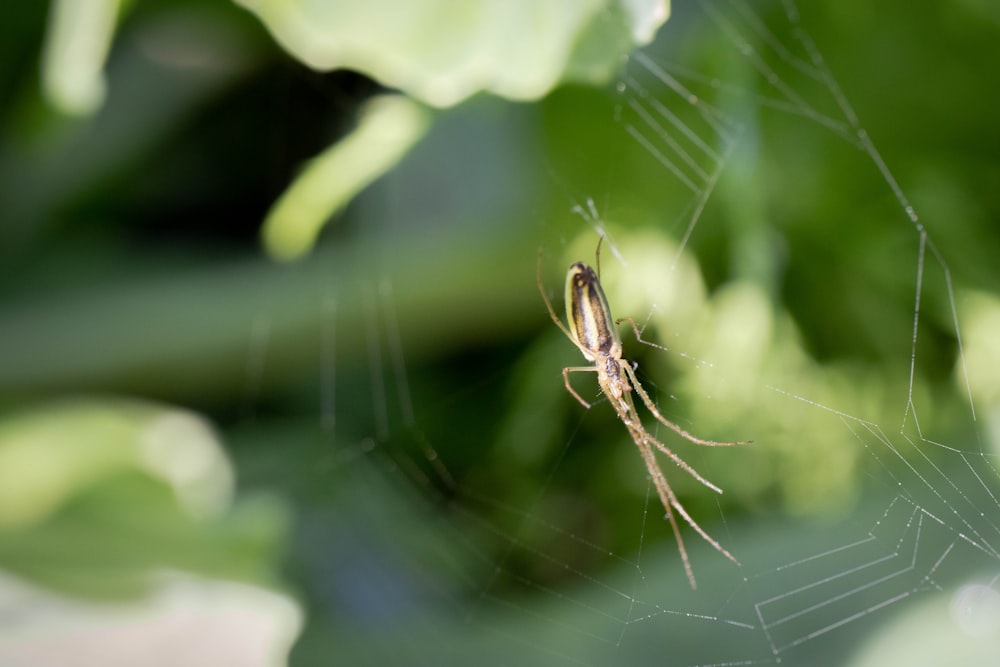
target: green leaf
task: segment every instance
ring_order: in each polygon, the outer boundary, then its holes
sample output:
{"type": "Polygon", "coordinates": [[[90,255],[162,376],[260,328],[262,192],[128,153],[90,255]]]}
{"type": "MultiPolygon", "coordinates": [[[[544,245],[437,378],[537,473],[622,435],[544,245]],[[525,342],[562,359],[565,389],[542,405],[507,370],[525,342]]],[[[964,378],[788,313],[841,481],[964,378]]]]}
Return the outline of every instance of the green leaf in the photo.
{"type": "Polygon", "coordinates": [[[263,228],[264,245],[273,256],[284,260],[296,259],[311,249],[319,232],[332,215],[344,206],[360,191],[395,165],[426,131],[428,120],[425,110],[404,97],[395,95],[378,97],[368,103],[356,130],[309,162],[303,171],[275,203],[268,215],[263,228]]]}
{"type": "Polygon", "coordinates": [[[44,50],[42,73],[43,91],[51,104],[64,113],[75,115],[88,115],[101,106],[105,96],[104,64],[111,46],[117,19],[126,2],[119,0],[53,0],[50,11],[50,20],[44,50]]]}
{"type": "Polygon", "coordinates": [[[515,100],[539,99],[561,81],[600,77],[606,80],[634,47],[648,42],[670,13],[667,0],[496,0],[472,2],[461,0],[372,0],[361,3],[296,0],[237,0],[260,18],[287,51],[311,67],[320,70],[351,68],[434,106],[447,108],[482,90],[515,100]]]}
{"type": "Polygon", "coordinates": [[[275,578],[272,569],[283,537],[285,521],[283,508],[266,497],[248,498],[233,506],[233,473],[217,439],[204,421],[192,413],[156,404],[120,399],[87,399],[51,405],[0,420],[0,568],[42,585],[79,595],[100,597],[136,595],[147,590],[164,569],[272,584],[275,578]]]}

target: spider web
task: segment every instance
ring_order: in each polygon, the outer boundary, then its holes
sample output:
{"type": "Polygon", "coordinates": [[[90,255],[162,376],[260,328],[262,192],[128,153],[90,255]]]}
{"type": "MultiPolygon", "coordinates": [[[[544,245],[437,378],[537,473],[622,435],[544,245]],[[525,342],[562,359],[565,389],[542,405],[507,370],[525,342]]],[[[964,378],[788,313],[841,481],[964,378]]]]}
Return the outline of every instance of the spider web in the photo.
{"type": "MultiPolygon", "coordinates": [[[[705,437],[754,437],[754,446],[738,453],[683,450],[682,456],[727,492],[718,498],[663,461],[665,472],[703,526],[742,562],[735,567],[685,529],[699,588],[689,589],[657,497],[611,408],[599,402],[587,413],[563,394],[559,372],[576,350],[557,333],[499,363],[467,353],[447,387],[429,382],[409,355],[452,345],[471,348],[470,340],[434,341],[401,325],[413,298],[405,277],[414,267],[387,261],[352,292],[336,286],[335,271],[318,279],[323,325],[318,400],[323,437],[307,454],[304,475],[319,480],[336,511],[303,520],[303,569],[319,574],[313,598],[319,611],[298,650],[300,659],[334,650],[341,664],[670,664],[674,665],[845,664],[883,626],[927,601],[960,599],[975,584],[981,597],[994,588],[1000,544],[996,462],[976,415],[951,265],[922,218],[877,147],[790,1],[762,8],[737,0],[680,7],[654,46],[633,56],[616,83],[607,121],[616,128],[620,162],[645,161],[649,182],[600,185],[551,164],[548,181],[564,194],[564,216],[544,223],[546,267],[592,252],[598,236],[608,236],[604,270],[613,310],[655,330],[668,351],[643,349],[626,335],[626,354],[641,357],[639,376],[667,413],[690,414],[683,426],[705,437]],[[892,397],[867,397],[864,371],[770,364],[763,360],[750,373],[716,348],[700,346],[678,330],[699,320],[665,293],[691,284],[692,246],[720,235],[717,204],[752,154],[769,148],[748,120],[764,117],[822,135],[853,153],[853,167],[878,184],[891,203],[877,220],[913,260],[907,280],[892,276],[912,296],[912,317],[891,346],[909,361],[892,397]],[[956,389],[950,397],[936,396],[920,378],[929,321],[951,334],[956,389]],[[706,26],[730,46],[716,72],[675,59],[671,46],[693,25],[706,26]],[[787,459],[806,456],[819,468],[840,469],[828,506],[787,459]],[[681,367],[681,400],[671,394],[659,369],[671,363],[681,367]],[[652,260],[644,259],[651,242],[634,229],[651,226],[667,239],[652,260]],[[484,425],[482,405],[511,402],[511,414],[484,425]],[[749,478],[767,464],[792,472],[772,475],[762,491],[749,478]],[[340,351],[363,339],[362,363],[347,363],[340,351]],[[645,221],[634,198],[651,198],[660,217],[645,221]],[[859,382],[856,401],[823,386],[859,382]],[[608,521],[606,503],[627,508],[625,521],[608,521]],[[520,377],[518,397],[503,394],[511,375],[520,377]],[[749,513],[735,509],[741,498],[756,498],[749,513]],[[606,467],[598,474],[582,472],[596,460],[606,467]],[[651,260],[661,271],[652,282],[646,269],[651,260]],[[753,414],[780,414],[779,424],[753,414]],[[580,475],[597,480],[581,491],[580,475]],[[806,508],[785,512],[804,496],[806,508]],[[590,457],[611,446],[611,458],[590,457]]],[[[247,371],[251,390],[266,363],[267,323],[255,323],[247,371]]],[[[524,278],[526,306],[539,320],[545,313],[529,278],[524,278]]],[[[749,266],[742,280],[768,282],[774,274],[749,266]]],[[[531,277],[532,247],[519,245],[524,269],[531,277]]],[[[548,291],[558,293],[561,286],[546,268],[548,291]]]]}

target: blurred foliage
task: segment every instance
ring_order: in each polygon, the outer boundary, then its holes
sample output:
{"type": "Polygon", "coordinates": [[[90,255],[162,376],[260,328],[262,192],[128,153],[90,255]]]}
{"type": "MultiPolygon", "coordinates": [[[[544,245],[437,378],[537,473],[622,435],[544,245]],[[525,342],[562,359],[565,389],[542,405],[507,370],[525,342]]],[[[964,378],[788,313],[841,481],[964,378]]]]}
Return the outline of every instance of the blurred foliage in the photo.
{"type": "Polygon", "coordinates": [[[489,0],[472,4],[454,0],[424,0],[402,3],[392,0],[379,0],[362,3],[318,3],[295,0],[280,1],[238,0],[257,15],[289,52],[316,70],[346,68],[361,72],[386,85],[397,88],[428,104],[441,107],[453,105],[482,90],[513,100],[536,100],[560,82],[575,81],[604,85],[615,73],[624,58],[638,45],[648,44],[669,14],[668,0],[580,0],[573,2],[534,2],[530,0],[489,0]]]}
{"type": "MultiPolygon", "coordinates": [[[[557,3],[494,1],[471,4],[452,0],[386,1],[359,3],[263,2],[244,0],[289,52],[316,70],[351,69],[433,106],[449,107],[482,90],[511,99],[538,99],[560,82],[578,80],[598,84],[607,83],[634,46],[648,43],[669,12],[666,0],[627,2],[593,0],[557,3]]],[[[275,257],[294,260],[311,249],[322,226],[362,189],[394,166],[423,134],[428,120],[417,105],[387,97],[360,115],[359,127],[312,162],[271,211],[264,229],[264,244],[275,257]]]]}
{"type": "MultiPolygon", "coordinates": [[[[717,26],[689,6],[679,8],[646,54],[703,75],[698,93],[745,126],[684,253],[677,259],[692,197],[617,121],[629,103],[610,86],[564,85],[533,104],[514,104],[481,94],[436,113],[427,133],[390,172],[339,213],[311,255],[295,265],[274,265],[258,247],[262,223],[308,162],[353,130],[364,104],[383,89],[357,72],[311,72],[283,50],[253,15],[229,3],[142,1],[122,13],[104,74],[104,103],[91,117],[64,117],[43,102],[38,65],[46,20],[43,3],[12,3],[0,25],[0,350],[0,482],[0,566],[60,590],[104,596],[140,591],[151,568],[170,567],[271,585],[285,521],[272,496],[290,510],[289,553],[280,567],[307,607],[308,623],[293,663],[400,663],[405,656],[464,665],[508,649],[505,637],[526,637],[522,665],[543,642],[574,647],[574,633],[544,640],[526,610],[579,629],[588,622],[527,587],[579,585],[578,572],[627,591],[635,571],[565,538],[571,534],[612,554],[631,555],[641,534],[649,589],[677,591],[672,607],[706,606],[734,575],[703,544],[690,545],[703,596],[686,591],[668,530],[651,529],[642,508],[648,485],[633,447],[610,409],[583,411],[563,390],[559,369],[580,363],[578,353],[548,321],[535,284],[536,251],[541,246],[544,287],[559,295],[567,262],[592,257],[597,235],[572,209],[591,197],[628,267],[605,249],[603,276],[615,314],[647,322],[670,353],[643,349],[626,333],[626,351],[671,418],[707,437],[755,439],[753,449],[691,453],[697,466],[727,491],[720,499],[682,478],[676,486],[694,515],[726,517],[723,542],[748,563],[774,563],[816,537],[788,514],[826,526],[867,503],[863,452],[836,414],[804,407],[771,386],[895,429],[907,407],[919,237],[885,179],[859,147],[809,118],[763,102],[775,92],[717,26]],[[183,405],[215,423],[235,471],[237,501],[211,520],[189,514],[175,483],[141,463],[141,434],[169,407],[95,399],[65,407],[63,397],[97,392],[183,405]],[[520,603],[507,613],[480,604],[487,593],[520,603]]],[[[995,415],[996,325],[1000,133],[993,118],[997,11],[983,2],[910,8],[851,2],[803,9],[802,20],[930,234],[912,391],[924,432],[943,442],[972,441],[950,298],[956,296],[981,415],[995,415]]],[[[569,52],[588,58],[553,70],[524,97],[541,95],[594,56],[587,20],[631,26],[632,39],[609,43],[604,69],[640,40],[639,24],[621,20],[630,4],[566,3],[569,18],[555,20],[569,52]]],[[[836,117],[838,102],[788,61],[772,59],[781,80],[836,117]]],[[[751,3],[784,46],[796,41],[778,3],[751,3]]],[[[634,643],[610,653],[617,662],[642,663],[658,640],[636,627],[634,643]]],[[[674,657],[695,663],[711,638],[692,632],[676,639],[674,657]]],[[[585,607],[601,605],[599,586],[568,592],[585,607]]],[[[270,14],[264,20],[294,55],[294,40],[270,14]]],[[[687,127],[700,127],[691,107],[674,109],[687,127]]],[[[427,46],[451,46],[436,33],[425,33],[427,46]]],[[[485,86],[479,80],[446,102],[456,101],[485,86]]],[[[518,45],[522,33],[498,31],[497,38],[518,45]]]]}
{"type": "Polygon", "coordinates": [[[360,115],[359,126],[350,134],[312,161],[291,187],[285,191],[268,216],[263,226],[263,243],[275,257],[295,260],[312,249],[323,225],[362,190],[396,164],[409,148],[424,135],[428,121],[427,114],[418,106],[399,96],[383,96],[370,101],[360,115]]]}
{"type": "Polygon", "coordinates": [[[177,569],[273,585],[277,583],[272,572],[283,530],[282,508],[262,499],[244,501],[231,509],[232,472],[212,432],[197,416],[135,401],[93,399],[89,401],[74,401],[7,416],[0,425],[0,563],[4,568],[34,581],[74,593],[95,596],[133,595],[148,589],[164,569],[177,569]]]}

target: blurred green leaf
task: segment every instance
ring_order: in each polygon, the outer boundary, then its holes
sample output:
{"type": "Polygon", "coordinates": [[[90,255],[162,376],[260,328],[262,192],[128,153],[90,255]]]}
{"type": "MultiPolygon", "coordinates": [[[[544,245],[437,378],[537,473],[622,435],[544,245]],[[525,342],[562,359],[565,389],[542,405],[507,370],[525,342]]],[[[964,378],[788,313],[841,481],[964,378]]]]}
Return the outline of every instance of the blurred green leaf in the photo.
{"type": "Polygon", "coordinates": [[[414,143],[422,137],[428,124],[427,114],[421,107],[401,96],[382,96],[369,101],[355,130],[308,163],[303,171],[277,201],[265,220],[263,234],[265,246],[274,257],[287,260],[297,258],[312,248],[323,224],[366,186],[396,164],[414,143]]]}
{"type": "Polygon", "coordinates": [[[247,498],[231,507],[233,474],[215,436],[202,420],[190,413],[136,401],[88,399],[47,406],[1,420],[0,431],[0,567],[42,584],[79,594],[102,596],[140,593],[165,569],[179,569],[225,578],[234,578],[273,584],[272,566],[283,538],[285,519],[280,507],[265,498],[247,498]]]}
{"type": "MultiPolygon", "coordinates": [[[[289,52],[316,69],[352,68],[434,106],[451,106],[482,90],[519,100],[539,98],[561,81],[606,82],[620,66],[623,58],[636,46],[648,42],[669,13],[667,3],[652,0],[624,2],[507,2],[465,3],[452,0],[423,0],[419,2],[382,1],[365,3],[260,2],[256,0],[239,0],[258,15],[289,52]]],[[[263,230],[265,245],[273,256],[283,259],[295,259],[310,250],[321,227],[358,192],[391,168],[423,134],[427,123],[418,108],[397,99],[370,106],[356,131],[317,157],[284,193],[269,214],[263,230]]]]}
{"type": "Polygon", "coordinates": [[[666,0],[560,0],[541,2],[530,0],[494,0],[470,3],[459,0],[421,0],[417,2],[383,0],[361,3],[332,2],[321,3],[298,0],[237,0],[260,17],[285,49],[311,67],[322,70],[344,68],[356,70],[434,106],[451,106],[482,90],[517,100],[538,99],[562,80],[606,81],[633,47],[647,43],[670,12],[666,0]]]}
{"type": "Polygon", "coordinates": [[[232,473],[218,442],[208,426],[195,414],[134,401],[91,401],[70,402],[42,408],[0,420],[0,530],[42,523],[76,495],[119,475],[138,471],[155,478],[170,488],[181,508],[193,514],[217,514],[229,504],[232,491],[232,473]]]}
{"type": "Polygon", "coordinates": [[[110,48],[119,12],[125,3],[118,0],[53,0],[50,9],[50,21],[44,52],[42,73],[43,89],[49,101],[64,114],[87,115],[98,109],[105,99],[106,86],[103,69],[110,48]]]}

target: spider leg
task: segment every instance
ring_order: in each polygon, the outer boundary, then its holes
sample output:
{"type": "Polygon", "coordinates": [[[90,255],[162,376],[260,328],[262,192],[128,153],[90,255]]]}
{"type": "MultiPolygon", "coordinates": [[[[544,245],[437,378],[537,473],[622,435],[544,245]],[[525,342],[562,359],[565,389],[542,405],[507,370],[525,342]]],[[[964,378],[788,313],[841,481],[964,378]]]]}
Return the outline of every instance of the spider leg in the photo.
{"type": "Polygon", "coordinates": [[[666,426],[685,439],[695,444],[705,446],[738,446],[751,444],[751,441],[721,442],[699,438],[688,432],[664,417],[659,411],[639,382],[635,374],[630,365],[626,363],[621,366],[625,371],[632,385],[640,396],[643,402],[649,410],[660,423],[666,426]]]}
{"type": "Polygon", "coordinates": [[[623,317],[615,320],[615,324],[620,326],[621,322],[629,322],[635,334],[637,340],[642,343],[655,348],[665,351],[670,351],[666,347],[642,338],[640,330],[633,317],[623,317]]]}
{"type": "Polygon", "coordinates": [[[692,477],[703,485],[719,494],[723,493],[722,489],[705,479],[695,470],[675,453],[646,432],[645,436],[647,443],[652,445],[665,454],[685,472],[692,476],[692,477]]]}
{"type": "Polygon", "coordinates": [[[697,585],[683,539],[674,512],[670,509],[673,504],[673,492],[659,468],[656,462],[654,454],[647,443],[640,438],[634,438],[646,465],[648,471],[652,479],[661,503],[665,510],[674,535],[686,574],[692,589],[696,589],[697,585]]]}
{"type": "Polygon", "coordinates": [[[684,519],[689,526],[693,529],[707,542],[717,551],[739,567],[741,564],[737,559],[716,540],[709,535],[694,520],[687,512],[668,486],[667,489],[670,491],[671,505],[684,519]]]}
{"type": "Polygon", "coordinates": [[[569,373],[574,372],[598,372],[597,368],[593,366],[584,366],[580,367],[565,367],[562,372],[564,379],[564,383],[567,390],[571,395],[587,409],[591,409],[591,404],[583,399],[575,390],[572,386],[569,380],[569,373]]]}
{"type": "Polygon", "coordinates": [[[650,434],[641,423],[631,400],[623,397],[620,403],[614,402],[620,418],[625,423],[634,439],[638,438],[651,445],[666,455],[680,468],[706,487],[720,494],[724,493],[720,488],[703,477],[691,466],[664,444],[650,434]]]}
{"type": "Polygon", "coordinates": [[[578,344],[570,332],[557,315],[545,289],[541,278],[542,260],[543,255],[541,247],[539,250],[536,271],[536,283],[550,316],[553,321],[568,338],[576,344],[578,344]]]}
{"type": "Polygon", "coordinates": [[[687,524],[717,551],[735,564],[739,566],[740,562],[716,540],[707,533],[688,513],[676,496],[656,462],[654,454],[648,443],[636,438],[636,443],[641,453],[672,527],[687,575],[693,588],[697,587],[683,540],[674,513],[679,514],[687,524]]]}

